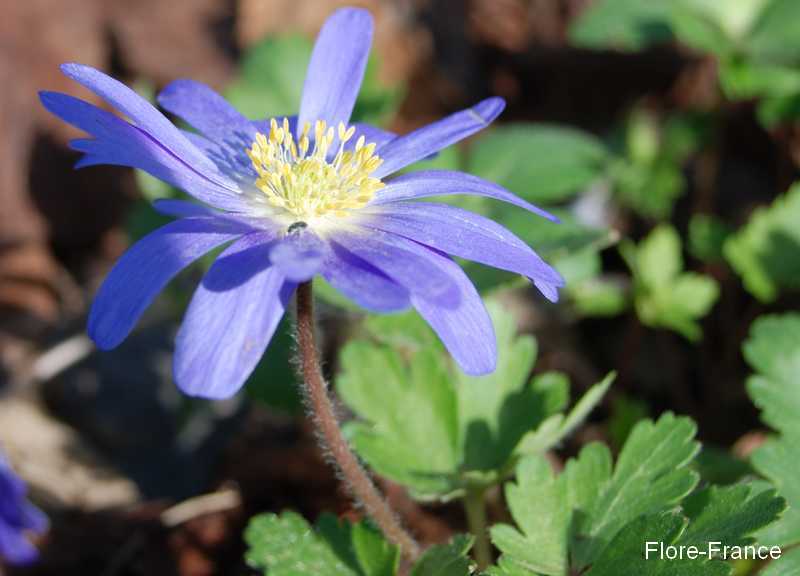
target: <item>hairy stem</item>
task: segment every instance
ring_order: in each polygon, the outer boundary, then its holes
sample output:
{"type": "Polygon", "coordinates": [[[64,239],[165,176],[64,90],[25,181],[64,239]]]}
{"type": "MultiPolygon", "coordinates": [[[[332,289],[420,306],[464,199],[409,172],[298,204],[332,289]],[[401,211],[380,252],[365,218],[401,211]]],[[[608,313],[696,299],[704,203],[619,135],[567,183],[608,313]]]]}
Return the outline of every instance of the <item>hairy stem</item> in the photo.
{"type": "Polygon", "coordinates": [[[492,562],[492,550],[488,532],[485,501],[485,488],[468,488],[464,499],[464,503],[469,529],[471,533],[475,538],[474,551],[475,560],[480,570],[484,570],[490,566],[492,562]]]}
{"type": "Polygon", "coordinates": [[[401,525],[396,515],[365,471],[352,451],[343,435],[330,398],[327,391],[327,385],[321,372],[314,333],[313,299],[311,281],[299,285],[296,293],[297,309],[297,337],[301,366],[308,406],[319,436],[330,457],[351,493],[381,530],[388,540],[399,547],[405,560],[414,562],[420,555],[420,545],[413,538],[401,525]]]}

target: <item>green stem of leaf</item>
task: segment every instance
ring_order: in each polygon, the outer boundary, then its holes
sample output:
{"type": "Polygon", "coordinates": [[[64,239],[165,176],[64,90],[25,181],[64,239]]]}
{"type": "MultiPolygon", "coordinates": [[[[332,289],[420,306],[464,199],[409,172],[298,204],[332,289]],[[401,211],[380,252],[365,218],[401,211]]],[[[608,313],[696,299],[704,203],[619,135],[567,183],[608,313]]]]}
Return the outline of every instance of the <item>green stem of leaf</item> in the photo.
{"type": "Polygon", "coordinates": [[[482,487],[469,487],[466,492],[464,503],[469,529],[471,533],[475,538],[474,549],[474,556],[480,570],[484,570],[492,564],[493,558],[491,545],[488,532],[485,499],[486,490],[482,487]]]}
{"type": "Polygon", "coordinates": [[[370,478],[350,448],[342,432],[327,390],[327,385],[321,372],[315,340],[312,286],[310,281],[298,286],[296,294],[297,310],[297,338],[300,357],[300,365],[304,383],[307,407],[329,458],[337,469],[351,493],[381,530],[389,541],[398,546],[405,560],[413,562],[421,555],[420,546],[401,524],[397,516],[370,478]]]}

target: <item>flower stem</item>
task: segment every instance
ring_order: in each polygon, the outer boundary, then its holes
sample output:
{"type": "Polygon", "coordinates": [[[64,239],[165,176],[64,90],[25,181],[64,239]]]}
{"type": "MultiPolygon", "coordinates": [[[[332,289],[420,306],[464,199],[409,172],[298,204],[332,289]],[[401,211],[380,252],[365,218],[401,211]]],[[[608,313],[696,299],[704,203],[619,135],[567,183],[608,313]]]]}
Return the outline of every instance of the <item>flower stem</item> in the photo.
{"type": "Polygon", "coordinates": [[[488,534],[485,501],[485,488],[468,487],[464,500],[464,504],[470,533],[475,537],[474,553],[476,561],[480,570],[484,570],[490,566],[492,562],[492,551],[488,534]]]}
{"type": "Polygon", "coordinates": [[[353,453],[343,435],[330,398],[327,391],[327,385],[321,372],[314,334],[313,300],[311,281],[299,285],[296,292],[297,312],[297,336],[302,374],[308,406],[319,436],[332,462],[344,480],[351,493],[381,530],[387,539],[399,548],[405,560],[413,562],[420,556],[420,546],[402,526],[396,515],[370,478],[353,453]]]}

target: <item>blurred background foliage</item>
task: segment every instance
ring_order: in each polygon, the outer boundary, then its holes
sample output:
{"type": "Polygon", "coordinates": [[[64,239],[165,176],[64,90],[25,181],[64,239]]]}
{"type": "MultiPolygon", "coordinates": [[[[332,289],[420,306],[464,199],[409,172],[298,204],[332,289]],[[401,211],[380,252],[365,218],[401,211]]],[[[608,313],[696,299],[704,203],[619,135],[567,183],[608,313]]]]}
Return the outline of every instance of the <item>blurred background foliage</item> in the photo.
{"type": "MultiPolygon", "coordinates": [[[[795,184],[800,153],[800,2],[791,0],[476,0],[465,2],[395,0],[367,3],[378,19],[377,44],[353,118],[403,132],[490,94],[504,95],[510,105],[496,126],[409,169],[458,169],[492,180],[561,218],[558,225],[485,198],[432,198],[486,215],[508,227],[558,268],[568,282],[559,305],[549,305],[519,278],[464,261],[465,269],[491,303],[501,352],[500,371],[479,384],[454,372],[439,343],[414,314],[371,318],[318,281],[326,370],[352,420],[346,429],[361,456],[372,468],[423,501],[448,500],[476,489],[492,494],[521,467],[532,477],[542,473],[532,462],[545,453],[562,462],[591,440],[604,440],[618,453],[641,419],[672,410],[694,418],[705,447],[691,464],[704,481],[727,484],[756,473],[774,482],[791,505],[799,501],[793,421],[799,415],[796,310],[800,285],[800,190],[795,184]],[[397,405],[419,417],[413,421],[394,418],[397,405]],[[515,428],[513,409],[525,410],[529,420],[515,428]],[[777,434],[765,442],[767,426],[777,434]]],[[[168,366],[171,335],[209,258],[177,279],[157,304],[130,346],[102,358],[85,347],[66,357],[60,345],[79,342],[87,304],[102,274],[124,246],[168,221],[150,208],[151,201],[181,194],[146,174],[106,168],[73,173],[61,130],[29,112],[35,88],[67,88],[53,75],[60,60],[85,60],[124,77],[150,100],[167,81],[185,75],[208,81],[251,119],[293,114],[299,100],[314,33],[335,2],[247,1],[132,5],[72,0],[48,17],[52,2],[34,0],[29,8],[16,5],[7,18],[29,32],[55,30],[52,53],[7,93],[8,140],[3,151],[5,217],[0,220],[3,245],[25,250],[0,252],[0,338],[6,394],[1,401],[20,414],[19,395],[67,430],[69,440],[87,451],[88,468],[108,467],[110,499],[89,506],[28,471],[35,492],[81,520],[56,532],[50,567],[108,567],[108,554],[142,533],[148,550],[168,550],[173,574],[233,573],[243,546],[236,531],[251,512],[292,508],[312,518],[322,509],[348,512],[299,417],[303,411],[292,364],[291,320],[286,319],[242,396],[219,408],[181,398],[171,387],[168,366]],[[240,508],[210,527],[207,522],[165,535],[151,526],[159,513],[145,507],[156,498],[179,500],[236,481],[246,499],[240,508]],[[69,550],[72,539],[105,530],[96,558],[69,550]],[[137,505],[140,514],[105,514],[109,504],[137,505]],[[84,11],[80,23],[66,11],[84,11]]],[[[446,506],[430,511],[395,493],[425,542],[442,542],[465,524],[461,511],[446,506]]],[[[29,39],[0,30],[11,43],[5,73],[37,58],[29,39]]],[[[787,514],[768,537],[788,546],[800,541],[797,518],[787,514]]],[[[8,430],[0,438],[17,462],[44,458],[8,430]]],[[[309,530],[292,515],[263,520],[254,530],[309,530]]],[[[159,574],[161,556],[148,551],[139,562],[159,574]]],[[[370,541],[370,527],[355,524],[349,537],[370,541]]],[[[462,558],[468,544],[456,541],[442,554],[462,558]]],[[[321,519],[331,535],[346,529],[321,519]]],[[[75,493],[101,485],[76,483],[75,493]]],[[[138,573],[123,557],[124,574],[138,573]]],[[[393,551],[378,556],[392,564],[393,551]]]]}

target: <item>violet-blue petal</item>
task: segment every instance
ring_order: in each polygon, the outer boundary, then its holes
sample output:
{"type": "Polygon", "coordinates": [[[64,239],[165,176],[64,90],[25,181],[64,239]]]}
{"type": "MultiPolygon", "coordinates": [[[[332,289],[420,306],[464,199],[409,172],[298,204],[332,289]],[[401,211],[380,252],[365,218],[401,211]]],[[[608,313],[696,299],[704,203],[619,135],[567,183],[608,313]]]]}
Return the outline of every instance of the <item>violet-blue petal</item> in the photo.
{"type": "Polygon", "coordinates": [[[222,186],[231,186],[230,182],[220,175],[213,164],[201,152],[195,148],[173,124],[151,104],[126,85],[92,67],[75,63],[62,64],[61,69],[64,74],[92,91],[132,120],[140,129],[177,157],[222,186]]]}
{"type": "Polygon", "coordinates": [[[4,560],[12,564],[29,564],[38,557],[38,553],[28,540],[25,532],[41,533],[45,531],[48,525],[48,521],[45,515],[27,500],[27,489],[24,483],[13,471],[2,453],[0,453],[0,560],[4,560]]]}
{"type": "Polygon", "coordinates": [[[537,279],[533,279],[533,282],[537,289],[550,301],[554,303],[558,302],[559,298],[559,288],[563,287],[564,285],[563,281],[559,283],[548,282],[544,280],[537,279]]]}
{"type": "Polygon", "coordinates": [[[457,171],[441,170],[426,170],[403,175],[389,181],[385,187],[379,190],[371,201],[369,205],[382,205],[404,200],[410,200],[428,197],[463,194],[487,197],[508,203],[520,207],[554,222],[559,222],[558,218],[515,195],[501,186],[473,175],[457,171]]]}
{"type": "Polygon", "coordinates": [[[217,399],[229,397],[239,390],[250,375],[265,351],[283,315],[296,285],[286,281],[280,270],[268,262],[270,237],[252,233],[231,245],[213,264],[193,296],[177,336],[174,363],[175,382],[188,395],[217,399]]]}
{"type": "Polygon", "coordinates": [[[355,131],[351,139],[344,148],[348,149],[352,149],[355,145],[360,137],[364,136],[366,143],[374,143],[378,149],[398,137],[396,133],[384,130],[365,123],[354,123],[355,131]]]}
{"type": "Polygon", "coordinates": [[[339,246],[376,268],[407,290],[441,306],[458,307],[459,288],[453,283],[451,276],[440,269],[437,263],[430,256],[430,250],[403,237],[378,230],[353,226],[336,230],[329,241],[333,247],[339,246]]]}
{"type": "Polygon", "coordinates": [[[157,98],[159,104],[166,110],[182,119],[212,141],[233,141],[247,147],[254,141],[256,132],[255,125],[232,106],[220,95],[205,84],[189,79],[178,79],[167,85],[159,94],[157,98]]]}
{"type": "Polygon", "coordinates": [[[288,233],[273,244],[269,252],[269,259],[282,273],[288,280],[296,282],[304,282],[310,279],[321,269],[326,247],[322,240],[308,228],[304,227],[288,233]]]}
{"type": "Polygon", "coordinates": [[[313,123],[318,120],[322,120],[334,126],[341,122],[348,123],[362,82],[372,41],[373,29],[373,18],[367,10],[356,8],[343,8],[334,12],[325,22],[317,38],[307,70],[299,112],[299,125],[303,126],[307,122],[313,123]]]}
{"type": "Polygon", "coordinates": [[[412,294],[412,304],[434,330],[462,370],[468,375],[481,375],[494,372],[497,361],[497,346],[495,334],[491,319],[481,299],[474,286],[460,267],[446,256],[431,250],[433,260],[437,263],[441,270],[447,273],[460,291],[458,306],[454,308],[442,307],[418,294],[412,294]]]}
{"type": "Polygon", "coordinates": [[[407,309],[410,305],[410,292],[401,286],[372,265],[348,251],[335,243],[329,246],[323,266],[322,275],[329,283],[346,297],[365,309],[375,312],[391,312],[407,309]]]}
{"type": "Polygon", "coordinates": [[[40,92],[40,98],[45,108],[65,121],[92,135],[94,139],[78,139],[71,142],[73,148],[86,154],[75,166],[80,167],[102,164],[120,165],[139,168],[162,180],[182,189],[201,200],[222,208],[241,210],[246,206],[238,194],[216,183],[181,160],[140,129],[115,115],[69,95],[51,92],[40,92]]]}
{"type": "Polygon", "coordinates": [[[152,204],[153,208],[161,214],[169,216],[182,218],[187,217],[214,217],[222,214],[222,213],[207,206],[193,202],[175,199],[155,199],[152,204]]]}
{"type": "Polygon", "coordinates": [[[553,286],[562,286],[564,282],[560,274],[543,260],[524,242],[504,227],[485,217],[453,206],[426,202],[398,202],[380,207],[376,207],[363,214],[360,220],[362,224],[400,235],[448,254],[526,276],[535,281],[543,282],[553,286]]]}
{"type": "Polygon", "coordinates": [[[24,532],[13,528],[0,522],[0,559],[4,560],[11,565],[23,566],[31,564],[37,560],[39,556],[37,549],[28,540],[24,532]]]}
{"type": "Polygon", "coordinates": [[[405,135],[400,136],[381,147],[376,152],[384,161],[372,175],[378,178],[382,178],[416,162],[424,159],[488,126],[504,110],[505,104],[503,98],[493,97],[484,100],[470,108],[457,112],[405,135]]]}
{"type": "Polygon", "coordinates": [[[252,230],[243,224],[228,220],[212,218],[184,218],[170,223],[144,237],[126,251],[109,273],[96,295],[89,315],[88,330],[90,336],[101,349],[110,349],[116,347],[126,338],[144,311],[171,279],[184,268],[211,250],[252,230]]]}

